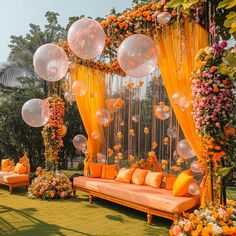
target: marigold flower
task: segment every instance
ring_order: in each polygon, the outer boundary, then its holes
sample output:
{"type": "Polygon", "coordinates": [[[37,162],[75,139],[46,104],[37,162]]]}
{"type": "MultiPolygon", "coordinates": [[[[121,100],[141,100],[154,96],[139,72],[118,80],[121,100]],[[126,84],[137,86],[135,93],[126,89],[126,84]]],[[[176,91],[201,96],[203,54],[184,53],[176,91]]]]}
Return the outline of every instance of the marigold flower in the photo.
{"type": "Polygon", "coordinates": [[[131,135],[132,137],[135,136],[135,132],[134,129],[130,129],[128,133],[130,137],[131,135]]]}
{"type": "Polygon", "coordinates": [[[144,128],[144,133],[145,135],[149,134],[149,128],[147,127],[144,128]]]}
{"type": "Polygon", "coordinates": [[[134,83],[132,82],[128,82],[126,85],[127,87],[131,89],[132,88],[134,87],[134,83]]]}

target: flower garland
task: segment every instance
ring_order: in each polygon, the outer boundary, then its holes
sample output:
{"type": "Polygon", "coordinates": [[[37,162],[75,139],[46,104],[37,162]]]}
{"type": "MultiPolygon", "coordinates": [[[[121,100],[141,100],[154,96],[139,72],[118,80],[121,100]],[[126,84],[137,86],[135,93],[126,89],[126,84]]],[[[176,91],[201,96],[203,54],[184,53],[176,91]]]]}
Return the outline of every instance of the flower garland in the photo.
{"type": "Polygon", "coordinates": [[[210,205],[204,209],[196,210],[192,213],[185,214],[183,218],[179,219],[170,230],[170,236],[183,236],[214,235],[236,235],[236,208],[232,206],[214,206],[210,205]]]}
{"type": "Polygon", "coordinates": [[[63,142],[64,128],[63,124],[64,120],[63,121],[64,111],[64,103],[62,99],[58,96],[54,95],[54,96],[47,98],[48,104],[49,102],[50,112],[50,117],[48,122],[44,127],[42,132],[45,148],[46,168],[55,170],[57,169],[58,157],[59,152],[61,147],[63,147],[63,142]]]}
{"type": "Polygon", "coordinates": [[[233,79],[235,72],[233,69],[228,66],[224,59],[224,48],[228,45],[224,42],[219,45],[213,45],[213,47],[208,47],[199,51],[196,56],[196,68],[191,79],[192,79],[192,87],[191,85],[193,100],[193,112],[192,114],[195,121],[197,133],[201,136],[203,145],[202,150],[203,150],[202,157],[200,160],[201,164],[206,167],[212,161],[215,168],[222,160],[230,155],[230,146],[232,146],[232,137],[235,132],[233,125],[232,115],[234,98],[233,93],[234,86],[233,79]]]}
{"type": "Polygon", "coordinates": [[[70,196],[72,192],[71,182],[70,181],[68,177],[62,173],[57,171],[56,172],[52,171],[43,171],[40,166],[39,168],[38,166],[36,173],[37,177],[33,180],[31,185],[29,186],[27,196],[31,198],[39,198],[43,200],[49,199],[53,200],[58,199],[64,199],[70,196]]]}

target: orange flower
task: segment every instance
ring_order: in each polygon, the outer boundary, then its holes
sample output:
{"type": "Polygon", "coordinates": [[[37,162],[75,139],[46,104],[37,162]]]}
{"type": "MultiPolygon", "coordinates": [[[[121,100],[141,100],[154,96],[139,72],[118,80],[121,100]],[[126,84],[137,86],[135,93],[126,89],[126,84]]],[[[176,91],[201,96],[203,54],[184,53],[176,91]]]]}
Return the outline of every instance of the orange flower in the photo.
{"type": "Polygon", "coordinates": [[[218,93],[219,91],[218,87],[214,87],[213,92],[218,93]]]}
{"type": "Polygon", "coordinates": [[[169,143],[169,139],[170,138],[166,137],[164,139],[164,145],[168,145],[169,143]]]}
{"type": "Polygon", "coordinates": [[[114,149],[115,151],[119,151],[122,147],[122,145],[120,144],[116,145],[115,144],[114,149]]]}
{"type": "Polygon", "coordinates": [[[143,81],[139,81],[139,83],[138,83],[141,88],[144,84],[144,82],[143,81]]]}
{"type": "Polygon", "coordinates": [[[214,149],[218,151],[221,150],[221,147],[216,145],[215,147],[214,145],[214,149]]]}
{"type": "Polygon", "coordinates": [[[153,143],[152,141],[152,149],[156,149],[158,146],[158,145],[155,140],[153,143]]]}
{"type": "Polygon", "coordinates": [[[131,135],[131,137],[135,136],[135,132],[134,129],[130,129],[128,133],[130,137],[131,135]]]}
{"type": "Polygon", "coordinates": [[[132,88],[134,87],[134,83],[132,82],[128,82],[126,85],[127,87],[131,89],[132,88]]]}
{"type": "Polygon", "coordinates": [[[211,72],[212,72],[216,71],[217,67],[215,66],[211,66],[210,71],[211,72]]]}
{"type": "Polygon", "coordinates": [[[149,128],[147,127],[144,128],[144,133],[145,135],[149,134],[149,128]]]}
{"type": "Polygon", "coordinates": [[[133,161],[135,158],[135,156],[131,154],[129,156],[129,161],[133,161]]]}

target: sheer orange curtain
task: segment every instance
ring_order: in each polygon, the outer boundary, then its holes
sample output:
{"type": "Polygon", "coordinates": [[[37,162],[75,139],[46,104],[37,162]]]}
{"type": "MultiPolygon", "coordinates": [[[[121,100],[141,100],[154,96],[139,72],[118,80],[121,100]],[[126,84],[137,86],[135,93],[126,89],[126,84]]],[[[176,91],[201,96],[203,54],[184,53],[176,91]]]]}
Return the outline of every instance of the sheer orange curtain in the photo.
{"type": "Polygon", "coordinates": [[[159,57],[158,64],[159,68],[172,106],[176,116],[186,138],[195,152],[197,156],[200,156],[201,148],[200,141],[195,129],[195,125],[191,114],[192,110],[192,106],[191,105],[183,111],[177,106],[173,104],[172,100],[172,96],[175,92],[180,91],[184,93],[187,97],[190,103],[192,99],[191,96],[191,84],[190,77],[194,67],[194,59],[195,55],[200,48],[205,48],[208,44],[208,35],[207,31],[197,24],[193,22],[186,20],[183,29],[184,34],[181,38],[180,28],[177,24],[171,27],[166,27],[166,28],[164,33],[159,33],[156,43],[158,48],[159,57]]]}
{"type": "Polygon", "coordinates": [[[80,114],[88,136],[87,147],[88,147],[89,159],[90,161],[99,152],[101,151],[102,146],[104,137],[103,134],[103,130],[98,124],[96,120],[96,116],[95,115],[97,110],[104,107],[105,93],[105,74],[99,71],[91,69],[91,68],[79,65],[77,65],[75,69],[73,69],[71,73],[74,81],[76,80],[80,80],[84,81],[87,85],[88,89],[87,93],[83,96],[79,97],[75,97],[78,108],[80,114]],[[99,139],[94,139],[91,135],[93,131],[99,132],[102,137],[99,139]]]}

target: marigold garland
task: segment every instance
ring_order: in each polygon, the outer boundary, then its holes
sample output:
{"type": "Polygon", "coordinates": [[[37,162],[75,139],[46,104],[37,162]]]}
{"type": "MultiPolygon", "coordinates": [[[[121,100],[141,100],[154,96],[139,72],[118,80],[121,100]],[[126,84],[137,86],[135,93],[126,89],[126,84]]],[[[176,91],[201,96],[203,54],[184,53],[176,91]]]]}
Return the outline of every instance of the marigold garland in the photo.
{"type": "Polygon", "coordinates": [[[47,98],[48,104],[49,102],[50,112],[50,117],[48,122],[44,127],[42,132],[45,148],[45,150],[46,168],[55,170],[57,169],[58,157],[59,152],[61,147],[63,147],[63,142],[64,128],[63,124],[64,120],[63,121],[64,111],[64,104],[63,100],[57,95],[47,98]]]}

